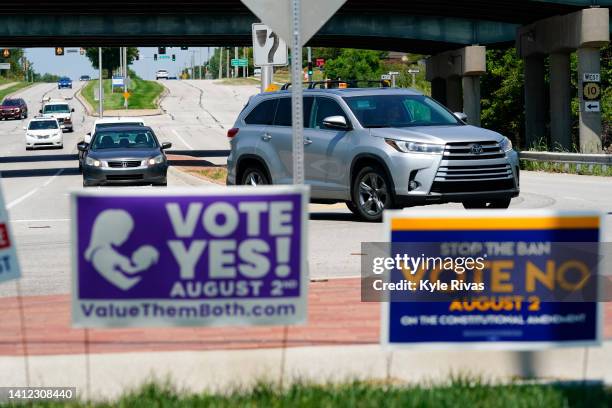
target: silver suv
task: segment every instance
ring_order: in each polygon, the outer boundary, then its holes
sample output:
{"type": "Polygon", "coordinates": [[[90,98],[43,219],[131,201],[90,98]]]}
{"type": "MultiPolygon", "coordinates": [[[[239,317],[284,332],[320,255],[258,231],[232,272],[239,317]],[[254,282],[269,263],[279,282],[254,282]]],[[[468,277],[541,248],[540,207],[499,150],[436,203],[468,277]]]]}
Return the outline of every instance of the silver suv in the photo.
{"type": "MultiPolygon", "coordinates": [[[[393,88],[308,89],[304,91],[305,180],[311,187],[311,201],[319,203],[345,202],[350,210],[365,220],[380,221],[384,209],[432,203],[461,202],[465,208],[508,208],[511,198],[519,195],[519,160],[509,139],[495,132],[465,124],[465,115],[451,112],[431,98],[412,90],[393,88]]],[[[292,184],[291,91],[280,91],[253,96],[238,117],[233,128],[228,131],[231,147],[228,163],[227,185],[292,184]]]]}

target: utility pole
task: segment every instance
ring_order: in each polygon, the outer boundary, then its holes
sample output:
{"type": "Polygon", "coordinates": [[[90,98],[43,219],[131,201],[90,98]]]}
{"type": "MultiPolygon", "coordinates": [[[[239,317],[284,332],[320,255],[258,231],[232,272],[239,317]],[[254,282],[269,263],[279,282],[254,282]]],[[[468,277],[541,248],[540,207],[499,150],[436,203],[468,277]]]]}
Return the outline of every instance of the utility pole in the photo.
{"type": "MultiPolygon", "coordinates": [[[[123,47],[123,55],[122,53],[123,59],[122,57],[123,63],[123,73],[124,94],[127,93],[128,89],[128,77],[127,72],[128,74],[127,61],[127,47],[123,47]]],[[[128,109],[128,98],[124,96],[124,105],[125,109],[128,109]]]]}
{"type": "MultiPolygon", "coordinates": [[[[238,78],[239,74],[239,68],[240,67],[236,66],[234,68],[234,77],[237,78],[238,78]]],[[[234,48],[234,58],[237,59],[238,59],[239,55],[238,52],[238,48],[236,45],[234,48]]]]}
{"type": "Polygon", "coordinates": [[[101,119],[103,116],[103,98],[104,100],[103,91],[103,78],[102,71],[103,73],[102,62],[102,49],[103,48],[99,47],[99,80],[99,118],[101,119]]]}
{"type": "Polygon", "coordinates": [[[202,51],[201,46],[198,51],[198,60],[199,78],[201,81],[202,77],[202,51]]]}
{"type": "Polygon", "coordinates": [[[231,77],[230,70],[230,56],[229,58],[230,52],[230,48],[228,47],[226,51],[226,68],[227,78],[229,78],[231,77]]]}
{"type": "Polygon", "coordinates": [[[223,77],[223,47],[219,47],[219,79],[222,79],[223,77]]]}

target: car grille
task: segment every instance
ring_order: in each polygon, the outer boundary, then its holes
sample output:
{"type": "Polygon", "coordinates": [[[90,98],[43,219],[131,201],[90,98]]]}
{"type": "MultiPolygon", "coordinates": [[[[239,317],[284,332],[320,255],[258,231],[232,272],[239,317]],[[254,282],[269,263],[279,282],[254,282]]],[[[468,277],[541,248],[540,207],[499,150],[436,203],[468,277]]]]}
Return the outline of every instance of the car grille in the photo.
{"type": "Polygon", "coordinates": [[[489,142],[447,143],[442,160],[437,172],[431,189],[431,193],[463,193],[506,190],[515,188],[512,169],[498,143],[493,141],[489,142]]]}
{"type": "Polygon", "coordinates": [[[141,180],[145,177],[141,174],[127,174],[125,175],[107,175],[106,178],[109,181],[126,181],[137,180],[141,180]]]}
{"type": "Polygon", "coordinates": [[[127,160],[129,161],[110,161],[108,162],[108,166],[112,168],[131,168],[138,167],[141,165],[141,161],[131,160],[127,160]]]}

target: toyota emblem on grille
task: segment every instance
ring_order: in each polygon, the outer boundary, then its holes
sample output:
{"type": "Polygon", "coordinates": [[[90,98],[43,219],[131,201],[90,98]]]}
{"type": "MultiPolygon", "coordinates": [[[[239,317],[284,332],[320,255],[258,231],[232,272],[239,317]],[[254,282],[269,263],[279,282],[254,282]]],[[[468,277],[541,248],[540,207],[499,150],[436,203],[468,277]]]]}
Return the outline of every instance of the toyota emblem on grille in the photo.
{"type": "Polygon", "coordinates": [[[478,144],[473,144],[470,149],[471,153],[475,155],[479,155],[483,152],[483,148],[482,145],[478,144]]]}
{"type": "Polygon", "coordinates": [[[122,163],[122,167],[125,168],[129,167],[128,166],[128,163],[124,161],[122,163]]]}

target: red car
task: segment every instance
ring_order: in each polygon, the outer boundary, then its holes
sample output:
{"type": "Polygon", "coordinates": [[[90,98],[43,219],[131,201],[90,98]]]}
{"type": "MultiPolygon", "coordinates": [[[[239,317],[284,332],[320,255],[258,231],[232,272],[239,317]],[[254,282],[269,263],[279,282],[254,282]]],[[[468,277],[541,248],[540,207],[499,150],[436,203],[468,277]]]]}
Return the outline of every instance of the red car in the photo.
{"type": "Polygon", "coordinates": [[[5,99],[0,106],[0,119],[24,119],[28,117],[28,108],[26,102],[21,98],[15,98],[13,99],[5,99]]]}

